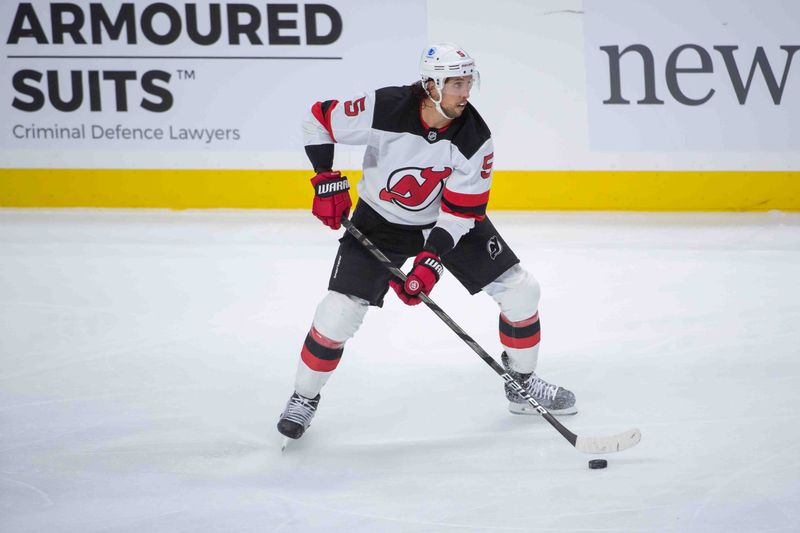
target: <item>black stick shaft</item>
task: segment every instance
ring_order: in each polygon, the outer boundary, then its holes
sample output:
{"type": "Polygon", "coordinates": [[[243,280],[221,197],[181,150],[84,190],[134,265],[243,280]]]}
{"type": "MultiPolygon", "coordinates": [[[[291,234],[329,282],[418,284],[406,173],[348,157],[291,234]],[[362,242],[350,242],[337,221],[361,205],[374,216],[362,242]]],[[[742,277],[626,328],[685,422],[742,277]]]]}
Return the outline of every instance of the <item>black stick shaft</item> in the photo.
{"type": "MultiPolygon", "coordinates": [[[[570,431],[532,397],[527,392],[522,384],[509,375],[499,363],[492,357],[428,296],[424,292],[418,295],[424,303],[446,324],[482,359],[510,386],[532,406],[565,438],[575,447],[578,436],[570,431]]],[[[346,217],[342,217],[342,223],[349,232],[377,259],[395,276],[404,282],[407,276],[398,268],[346,217]]]]}

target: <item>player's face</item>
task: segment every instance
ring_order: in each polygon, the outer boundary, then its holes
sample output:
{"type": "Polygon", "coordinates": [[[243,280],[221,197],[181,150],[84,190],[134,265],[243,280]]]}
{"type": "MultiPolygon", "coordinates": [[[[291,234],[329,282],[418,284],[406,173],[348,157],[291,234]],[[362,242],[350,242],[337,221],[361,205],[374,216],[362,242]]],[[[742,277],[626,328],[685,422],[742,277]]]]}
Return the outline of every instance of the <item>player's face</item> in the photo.
{"type": "Polygon", "coordinates": [[[442,93],[441,107],[449,117],[457,118],[462,114],[469,98],[473,83],[472,75],[459,77],[447,78],[442,93]]]}

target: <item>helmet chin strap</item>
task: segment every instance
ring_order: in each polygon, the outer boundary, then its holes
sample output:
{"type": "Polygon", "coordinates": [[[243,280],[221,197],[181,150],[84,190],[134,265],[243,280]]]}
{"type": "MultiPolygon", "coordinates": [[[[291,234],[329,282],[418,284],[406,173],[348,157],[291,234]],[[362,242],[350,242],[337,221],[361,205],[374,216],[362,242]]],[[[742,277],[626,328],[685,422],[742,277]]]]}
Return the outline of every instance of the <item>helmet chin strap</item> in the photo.
{"type": "Polygon", "coordinates": [[[424,87],[426,93],[429,98],[434,104],[436,111],[441,115],[448,120],[454,120],[458,117],[451,117],[447,115],[444,111],[441,106],[441,102],[443,97],[440,92],[440,97],[438,101],[434,99],[431,94],[428,90],[427,86],[424,87]]]}

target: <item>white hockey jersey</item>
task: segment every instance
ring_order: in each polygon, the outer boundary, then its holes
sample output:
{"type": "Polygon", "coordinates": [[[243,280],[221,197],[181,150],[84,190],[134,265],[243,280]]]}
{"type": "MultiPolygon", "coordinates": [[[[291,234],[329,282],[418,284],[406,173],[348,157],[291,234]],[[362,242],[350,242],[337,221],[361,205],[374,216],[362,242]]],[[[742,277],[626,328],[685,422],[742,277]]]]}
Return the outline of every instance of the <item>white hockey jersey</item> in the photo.
{"type": "Polygon", "coordinates": [[[382,88],[344,102],[333,100],[315,103],[304,124],[304,141],[306,146],[336,143],[367,146],[363,163],[363,177],[357,187],[360,198],[391,223],[427,227],[438,226],[448,231],[455,243],[473,227],[475,220],[484,219],[492,179],[493,147],[489,129],[473,106],[468,103],[462,115],[443,129],[429,128],[422,119],[419,101],[414,95],[411,86],[382,88]]]}

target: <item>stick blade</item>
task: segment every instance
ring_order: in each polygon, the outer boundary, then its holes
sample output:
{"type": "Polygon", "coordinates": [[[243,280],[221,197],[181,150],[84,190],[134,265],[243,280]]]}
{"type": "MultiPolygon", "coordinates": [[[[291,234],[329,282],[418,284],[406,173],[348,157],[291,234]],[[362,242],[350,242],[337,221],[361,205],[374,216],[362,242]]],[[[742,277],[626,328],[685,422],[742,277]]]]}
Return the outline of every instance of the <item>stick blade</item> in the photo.
{"type": "Polygon", "coordinates": [[[576,449],[584,453],[591,454],[599,454],[614,453],[622,451],[637,445],[641,440],[641,431],[637,428],[613,436],[605,437],[584,437],[578,436],[575,445],[576,449]]]}

